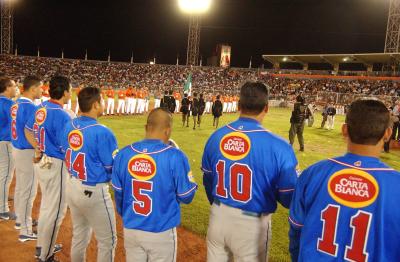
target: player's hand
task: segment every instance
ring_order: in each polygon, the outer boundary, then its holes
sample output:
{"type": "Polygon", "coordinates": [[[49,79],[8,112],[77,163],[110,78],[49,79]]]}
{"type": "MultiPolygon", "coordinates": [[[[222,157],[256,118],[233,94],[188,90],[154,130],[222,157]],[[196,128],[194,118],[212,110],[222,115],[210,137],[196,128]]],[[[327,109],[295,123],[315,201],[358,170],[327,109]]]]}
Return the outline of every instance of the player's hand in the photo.
{"type": "Polygon", "coordinates": [[[39,163],[43,156],[43,151],[42,153],[39,149],[35,149],[33,161],[33,163],[37,164],[38,163],[39,163]]]}

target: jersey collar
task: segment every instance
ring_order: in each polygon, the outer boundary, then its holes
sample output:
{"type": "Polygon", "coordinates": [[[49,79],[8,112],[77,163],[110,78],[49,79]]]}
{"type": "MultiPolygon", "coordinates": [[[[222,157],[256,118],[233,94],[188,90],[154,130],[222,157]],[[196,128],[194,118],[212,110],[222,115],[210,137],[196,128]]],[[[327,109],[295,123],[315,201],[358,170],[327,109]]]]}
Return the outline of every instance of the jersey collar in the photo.
{"type": "Polygon", "coordinates": [[[94,118],[86,116],[80,116],[79,119],[83,121],[93,121],[97,122],[98,121],[94,118]]]}
{"type": "Polygon", "coordinates": [[[60,104],[62,103],[59,103],[59,102],[52,99],[51,98],[48,102],[53,104],[61,108],[64,107],[60,104]]]}
{"type": "Polygon", "coordinates": [[[364,156],[351,153],[347,152],[349,153],[346,153],[344,157],[347,159],[356,160],[360,160],[372,162],[380,162],[379,158],[367,156],[364,156]]]}
{"type": "Polygon", "coordinates": [[[29,98],[22,96],[18,99],[22,100],[26,100],[32,103],[34,102],[29,98]]]}

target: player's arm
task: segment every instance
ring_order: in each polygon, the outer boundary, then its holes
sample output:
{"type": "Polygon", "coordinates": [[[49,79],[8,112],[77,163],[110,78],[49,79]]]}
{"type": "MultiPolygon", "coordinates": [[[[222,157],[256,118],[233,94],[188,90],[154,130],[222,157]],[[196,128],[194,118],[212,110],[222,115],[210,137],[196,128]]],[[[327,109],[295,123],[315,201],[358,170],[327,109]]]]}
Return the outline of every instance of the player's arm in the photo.
{"type": "Polygon", "coordinates": [[[123,206],[123,179],[121,175],[120,169],[124,169],[122,168],[121,157],[122,159],[121,154],[117,154],[115,158],[115,164],[113,169],[112,170],[111,181],[114,193],[114,198],[115,200],[117,213],[121,216],[122,216],[123,206]]]}
{"type": "Polygon", "coordinates": [[[25,125],[24,130],[24,134],[26,139],[30,145],[34,148],[35,152],[35,156],[33,160],[35,164],[36,163],[39,162],[42,157],[42,153],[39,148],[37,138],[36,140],[33,128],[33,127],[35,123],[35,114],[32,114],[31,118],[30,116],[29,118],[25,125]]]}
{"type": "Polygon", "coordinates": [[[292,148],[288,144],[287,147],[280,152],[277,158],[279,162],[279,175],[277,189],[277,199],[285,208],[289,208],[298,178],[298,173],[297,169],[298,163],[296,157],[292,148]]]}
{"type": "Polygon", "coordinates": [[[213,179],[212,174],[213,176],[211,160],[209,153],[211,149],[210,147],[211,143],[211,138],[210,138],[207,143],[205,147],[202,159],[202,167],[201,167],[203,174],[203,185],[205,189],[208,200],[210,204],[211,206],[214,200],[212,193],[213,191],[213,179]]]}
{"type": "Polygon", "coordinates": [[[306,212],[304,199],[304,195],[306,195],[306,188],[308,176],[308,169],[299,177],[298,183],[294,192],[293,197],[290,208],[289,217],[289,222],[290,226],[289,235],[290,242],[289,243],[289,250],[291,255],[292,261],[298,261],[298,259],[300,244],[301,231],[304,224],[304,220],[306,216],[306,212]]]}
{"type": "Polygon", "coordinates": [[[66,150],[66,146],[68,143],[68,135],[65,135],[67,124],[71,121],[71,117],[68,115],[64,115],[63,113],[62,117],[63,116],[62,120],[58,123],[57,122],[57,126],[53,127],[56,133],[56,135],[55,135],[59,149],[63,152],[67,151],[66,150]]]}
{"type": "Polygon", "coordinates": [[[172,169],[175,184],[177,200],[180,202],[187,204],[191,203],[195,195],[195,193],[198,187],[194,180],[187,157],[180,151],[174,151],[174,158],[175,158],[173,162],[172,169]]]}
{"type": "Polygon", "coordinates": [[[114,135],[110,130],[106,129],[98,135],[97,144],[97,152],[101,162],[107,173],[111,175],[114,162],[114,158],[115,156],[118,152],[118,148],[117,141],[114,135]]]}

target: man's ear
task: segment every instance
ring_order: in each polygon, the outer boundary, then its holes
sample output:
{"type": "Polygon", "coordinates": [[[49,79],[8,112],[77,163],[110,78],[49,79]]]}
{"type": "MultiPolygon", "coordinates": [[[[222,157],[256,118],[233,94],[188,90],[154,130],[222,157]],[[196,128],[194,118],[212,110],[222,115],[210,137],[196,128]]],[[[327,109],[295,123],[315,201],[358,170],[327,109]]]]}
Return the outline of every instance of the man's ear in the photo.
{"type": "Polygon", "coordinates": [[[348,126],[345,122],[342,126],[342,133],[343,137],[347,138],[349,137],[348,130],[348,126]]]}
{"type": "Polygon", "coordinates": [[[384,142],[388,142],[390,141],[392,136],[393,131],[394,130],[390,127],[386,129],[384,134],[383,139],[384,142]]]}
{"type": "Polygon", "coordinates": [[[267,114],[269,110],[269,105],[267,104],[264,109],[264,112],[267,114]]]}

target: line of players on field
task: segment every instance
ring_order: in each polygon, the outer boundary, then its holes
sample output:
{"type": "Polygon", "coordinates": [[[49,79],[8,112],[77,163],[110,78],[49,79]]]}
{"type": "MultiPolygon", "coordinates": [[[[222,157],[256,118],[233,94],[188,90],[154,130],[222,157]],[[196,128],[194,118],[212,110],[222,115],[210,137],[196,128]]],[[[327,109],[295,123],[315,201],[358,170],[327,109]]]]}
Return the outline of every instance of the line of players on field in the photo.
{"type": "MultiPolygon", "coordinates": [[[[15,197],[16,225],[20,224],[20,241],[37,240],[37,257],[42,261],[55,261],[54,254],[61,249],[56,244],[57,234],[68,204],[73,222],[73,234],[71,254],[71,261],[85,261],[85,253],[93,229],[98,243],[98,261],[114,261],[117,238],[114,208],[108,186],[110,181],[114,190],[116,211],[122,217],[124,228],[124,242],[128,261],[176,261],[177,237],[176,228],[180,223],[180,203],[189,204],[193,199],[197,188],[186,156],[170,139],[172,131],[172,113],[162,108],[153,110],[147,118],[145,139],[127,146],[119,151],[116,139],[110,130],[96,121],[104,111],[100,89],[90,87],[83,88],[77,96],[82,114],[76,118],[70,116],[61,108],[71,98],[71,86],[68,78],[57,76],[50,81],[50,100],[37,107],[33,105],[33,100],[41,96],[41,80],[35,77],[26,77],[22,96],[14,103],[11,99],[15,94],[15,83],[9,79],[0,79],[2,129],[1,158],[9,160],[1,163],[2,177],[12,178],[12,160],[16,160],[17,192],[15,197]],[[41,187],[42,197],[37,236],[32,229],[31,211],[38,178],[41,187]]],[[[325,261],[330,260],[369,261],[399,261],[400,253],[396,240],[400,237],[400,214],[393,208],[399,199],[400,173],[381,162],[378,158],[384,144],[391,136],[390,115],[384,104],[375,100],[357,100],[350,106],[342,132],[347,142],[347,154],[320,162],[306,169],[298,179],[298,162],[291,146],[285,141],[264,128],[262,124],[268,110],[269,91],[263,83],[246,82],[241,88],[239,104],[240,118],[214,132],[205,145],[202,161],[203,183],[211,207],[207,238],[207,262],[230,261],[266,261],[271,228],[271,215],[276,211],[278,202],[290,210],[290,250],[293,261],[325,261]],[[362,118],[366,113],[369,117],[367,122],[362,118]]],[[[6,196],[3,200],[6,211],[1,213],[2,219],[11,219],[6,196]]]]}
{"type": "MultiPolygon", "coordinates": [[[[103,87],[101,93],[104,103],[104,115],[131,115],[149,113],[151,94],[147,88],[135,88],[131,87],[116,90],[112,88],[103,87]]],[[[153,108],[165,107],[165,101],[173,101],[173,113],[177,113],[182,112],[182,99],[185,99],[179,91],[165,90],[163,97],[160,91],[156,91],[153,95],[154,99],[154,103],[153,108]]],[[[229,95],[223,96],[219,95],[222,106],[222,113],[236,113],[238,104],[238,96],[229,95]]],[[[211,114],[213,105],[217,99],[217,95],[209,94],[203,97],[205,104],[203,111],[206,114],[211,114]]],[[[65,109],[72,110],[77,115],[79,112],[79,104],[76,102],[79,92],[82,88],[82,86],[73,89],[76,98],[74,108],[73,107],[71,98],[63,107],[65,109]]],[[[35,99],[34,104],[37,105],[50,99],[49,90],[49,83],[47,82],[42,85],[42,97],[38,99],[35,99]]],[[[191,103],[193,100],[193,96],[188,94],[187,98],[191,103]]]]}

